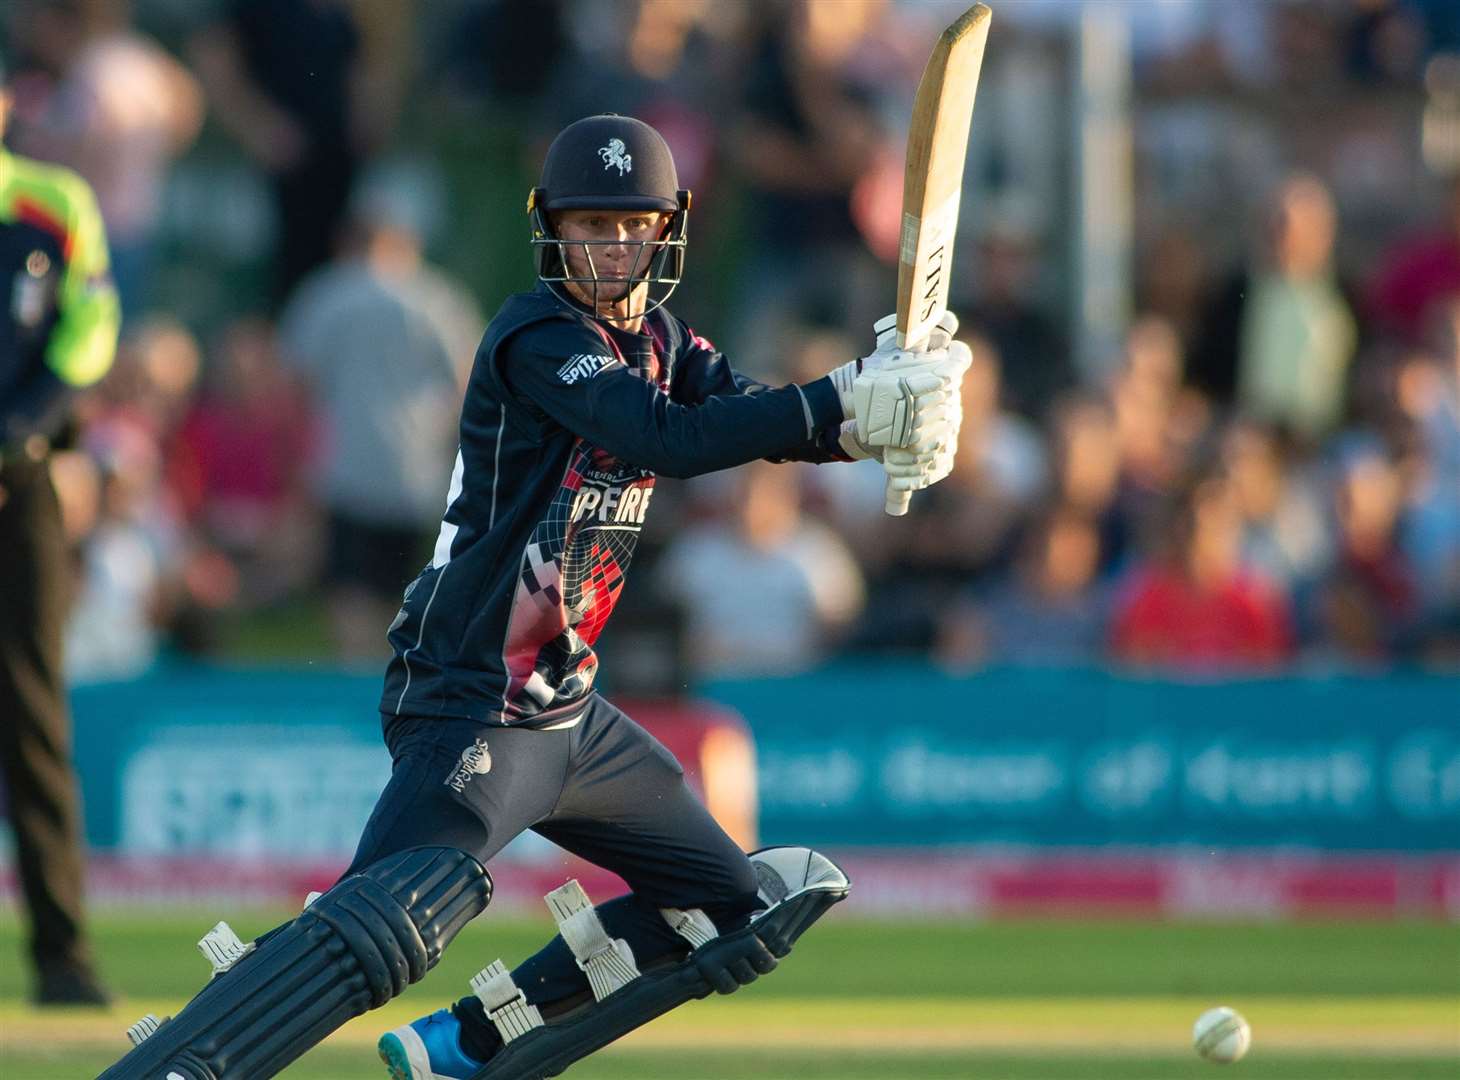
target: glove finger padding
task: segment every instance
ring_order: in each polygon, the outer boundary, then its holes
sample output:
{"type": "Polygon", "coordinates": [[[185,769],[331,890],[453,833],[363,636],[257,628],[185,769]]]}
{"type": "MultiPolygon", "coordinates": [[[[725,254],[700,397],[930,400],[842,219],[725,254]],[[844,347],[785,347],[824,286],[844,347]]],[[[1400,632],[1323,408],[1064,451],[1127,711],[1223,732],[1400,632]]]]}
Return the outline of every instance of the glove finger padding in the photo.
{"type": "Polygon", "coordinates": [[[955,455],[953,447],[940,447],[937,451],[930,453],[917,453],[906,449],[889,448],[885,451],[883,463],[889,489],[905,491],[917,491],[929,487],[945,478],[951,473],[955,455]]]}
{"type": "Polygon", "coordinates": [[[882,450],[881,462],[889,475],[912,477],[926,475],[932,472],[938,451],[918,451],[910,449],[887,447],[882,450]]]}

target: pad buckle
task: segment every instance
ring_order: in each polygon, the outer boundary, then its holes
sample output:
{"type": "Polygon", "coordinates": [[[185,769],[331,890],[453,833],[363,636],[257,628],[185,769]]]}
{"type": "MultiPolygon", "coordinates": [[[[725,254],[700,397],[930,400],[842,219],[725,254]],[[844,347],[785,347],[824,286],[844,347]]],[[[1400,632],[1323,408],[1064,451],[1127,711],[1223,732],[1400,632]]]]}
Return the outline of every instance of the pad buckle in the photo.
{"type": "Polygon", "coordinates": [[[560,934],[588,979],[596,1000],[602,1000],[640,976],[630,945],[624,939],[610,939],[587,895],[577,880],[573,879],[547,895],[545,900],[558,925],[560,934]]]}
{"type": "Polygon", "coordinates": [[[155,1014],[149,1013],[127,1028],[126,1033],[128,1039],[134,1047],[139,1046],[158,1031],[171,1017],[158,1018],[155,1014]]]}
{"type": "Polygon", "coordinates": [[[212,979],[227,971],[255,947],[252,942],[245,944],[225,921],[220,921],[197,942],[199,950],[212,966],[212,979]]]}
{"type": "Polygon", "coordinates": [[[691,944],[691,948],[699,948],[718,937],[718,931],[713,922],[702,910],[697,908],[685,910],[665,908],[660,912],[672,929],[691,944]]]}
{"type": "Polygon", "coordinates": [[[515,983],[503,962],[499,959],[470,979],[470,986],[506,1043],[536,1028],[544,1026],[544,1021],[537,1007],[527,1003],[524,993],[515,983]]]}

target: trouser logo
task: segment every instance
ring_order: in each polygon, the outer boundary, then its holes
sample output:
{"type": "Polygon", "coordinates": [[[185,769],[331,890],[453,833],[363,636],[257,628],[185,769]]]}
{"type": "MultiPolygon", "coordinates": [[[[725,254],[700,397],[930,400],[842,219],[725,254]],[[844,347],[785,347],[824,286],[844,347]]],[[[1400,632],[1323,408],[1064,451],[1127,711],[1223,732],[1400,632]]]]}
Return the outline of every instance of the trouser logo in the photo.
{"type": "Polygon", "coordinates": [[[491,770],[492,760],[485,740],[478,738],[474,743],[463,750],[460,762],[446,782],[446,786],[459,793],[463,792],[466,785],[474,775],[485,774],[491,770]]]}

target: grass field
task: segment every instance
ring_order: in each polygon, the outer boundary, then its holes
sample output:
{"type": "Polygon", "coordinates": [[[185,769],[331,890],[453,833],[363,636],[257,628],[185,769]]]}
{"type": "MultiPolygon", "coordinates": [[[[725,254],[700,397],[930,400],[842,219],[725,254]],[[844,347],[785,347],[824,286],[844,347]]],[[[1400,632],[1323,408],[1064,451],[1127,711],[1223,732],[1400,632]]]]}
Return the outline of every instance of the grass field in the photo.
{"type": "MultiPolygon", "coordinates": [[[[807,937],[776,974],[734,997],[693,1003],[569,1071],[572,1080],[1172,1080],[1230,1075],[1233,1080],[1423,1080],[1460,1077],[1460,929],[1452,925],[1401,923],[1170,925],[1119,922],[861,923],[834,915],[807,937]],[[1190,1024],[1202,1009],[1220,1002],[1242,1010],[1255,1027],[1254,1049],[1245,1061],[1218,1075],[1189,1050],[1190,1024]]],[[[144,1012],[171,1013],[202,983],[208,968],[192,945],[217,915],[100,916],[95,931],[102,967],[125,1002],[109,1012],[44,1012],[28,1008],[19,928],[12,915],[0,915],[0,1076],[7,1080],[92,1078],[125,1048],[124,1028],[144,1012]]],[[[469,975],[498,955],[515,963],[548,935],[548,923],[487,918],[465,930],[436,971],[387,1009],[349,1025],[282,1075],[295,1080],[347,1080],[384,1075],[372,1051],[377,1032],[437,1007],[464,992],[469,975]]],[[[273,919],[258,914],[229,919],[244,938],[269,927],[273,919]]]]}

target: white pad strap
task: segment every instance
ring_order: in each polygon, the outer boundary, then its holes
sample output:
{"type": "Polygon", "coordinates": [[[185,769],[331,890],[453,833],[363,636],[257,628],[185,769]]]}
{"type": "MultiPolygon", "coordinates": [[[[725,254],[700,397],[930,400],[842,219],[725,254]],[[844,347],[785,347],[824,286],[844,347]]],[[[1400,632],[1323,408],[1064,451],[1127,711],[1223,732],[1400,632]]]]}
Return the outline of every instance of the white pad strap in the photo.
{"type": "Polygon", "coordinates": [[[596,1000],[601,1000],[640,975],[629,945],[622,939],[610,939],[589,899],[575,878],[547,895],[545,899],[558,925],[560,934],[572,952],[579,966],[587,975],[596,1000]]]}
{"type": "Polygon", "coordinates": [[[127,1037],[134,1047],[139,1046],[147,1039],[154,1035],[168,1018],[160,1019],[154,1014],[148,1013],[127,1029],[126,1033],[127,1037]]]}
{"type": "Polygon", "coordinates": [[[212,966],[212,977],[216,977],[230,969],[240,959],[254,948],[253,942],[245,944],[225,921],[219,921],[198,943],[199,949],[212,966]]]}
{"type": "Polygon", "coordinates": [[[484,1007],[488,1017],[495,1024],[505,1043],[509,1042],[535,1028],[545,1026],[538,1007],[526,1003],[525,995],[515,983],[503,962],[499,959],[470,979],[471,988],[484,1007]]]}
{"type": "Polygon", "coordinates": [[[683,910],[664,907],[660,912],[673,930],[688,941],[693,948],[699,948],[719,936],[717,929],[707,915],[700,909],[683,910]]]}

